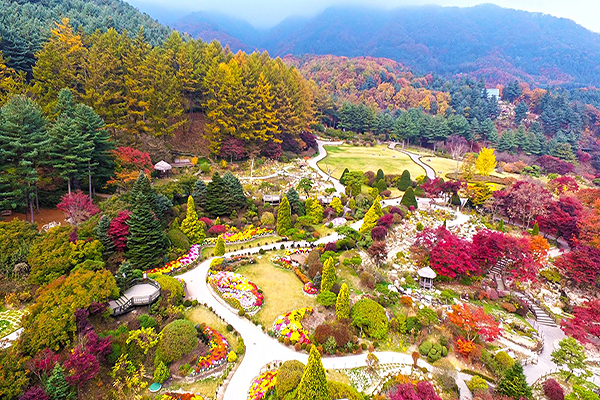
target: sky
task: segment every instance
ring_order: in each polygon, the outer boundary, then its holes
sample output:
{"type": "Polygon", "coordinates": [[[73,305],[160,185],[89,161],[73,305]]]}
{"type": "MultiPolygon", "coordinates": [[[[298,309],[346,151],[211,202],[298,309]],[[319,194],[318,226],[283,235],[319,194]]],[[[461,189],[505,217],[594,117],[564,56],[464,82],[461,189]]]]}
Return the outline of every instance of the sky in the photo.
{"type": "Polygon", "coordinates": [[[412,5],[435,4],[446,6],[472,6],[483,3],[493,3],[503,7],[518,9],[535,12],[541,12],[559,17],[569,18],[591,30],[600,33],[600,0],[595,0],[127,0],[132,4],[151,14],[150,8],[158,7],[167,9],[176,13],[199,11],[213,11],[228,15],[245,20],[259,28],[267,28],[275,25],[287,17],[292,16],[312,16],[333,5],[346,4],[363,5],[372,7],[393,8],[405,5],[412,5]]]}

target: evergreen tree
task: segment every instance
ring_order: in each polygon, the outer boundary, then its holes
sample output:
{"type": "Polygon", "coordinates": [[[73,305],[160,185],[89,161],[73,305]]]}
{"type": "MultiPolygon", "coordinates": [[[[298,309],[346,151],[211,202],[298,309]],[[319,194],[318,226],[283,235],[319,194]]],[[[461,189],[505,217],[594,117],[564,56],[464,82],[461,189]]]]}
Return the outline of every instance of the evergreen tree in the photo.
{"type": "Polygon", "coordinates": [[[340,182],[342,185],[346,185],[345,181],[345,177],[348,172],[349,174],[349,172],[348,168],[345,168],[340,178],[340,182]]]}
{"type": "Polygon", "coordinates": [[[412,183],[410,175],[410,173],[408,170],[404,170],[398,182],[398,189],[405,192],[412,183]]]}
{"type": "Polygon", "coordinates": [[[539,226],[537,222],[535,222],[534,226],[533,226],[531,234],[532,236],[536,236],[539,235],[539,226]]]}
{"type": "Polygon", "coordinates": [[[212,216],[220,216],[229,215],[231,211],[224,197],[227,192],[226,188],[219,174],[215,172],[212,177],[212,181],[207,185],[205,210],[212,216]]]}
{"type": "Polygon", "coordinates": [[[222,182],[225,188],[224,198],[229,204],[229,210],[230,212],[244,207],[246,203],[246,197],[244,193],[243,188],[237,177],[235,177],[231,172],[226,172],[222,178],[222,182]]]}
{"type": "Polygon", "coordinates": [[[381,179],[377,181],[375,186],[377,187],[379,193],[383,192],[383,191],[387,190],[387,186],[385,180],[381,179]]]}
{"type": "Polygon", "coordinates": [[[65,371],[59,363],[56,363],[47,381],[45,386],[45,390],[49,397],[53,400],[74,400],[76,397],[71,387],[67,382],[65,376],[65,371]]]}
{"type": "Polygon", "coordinates": [[[124,261],[119,267],[115,275],[115,279],[116,283],[119,288],[121,293],[130,288],[132,283],[136,277],[129,261],[124,261]]]}
{"type": "Polygon", "coordinates": [[[132,202],[131,207],[135,207],[138,197],[141,195],[150,206],[153,212],[158,216],[164,214],[159,211],[163,211],[158,203],[158,197],[152,188],[150,180],[146,174],[142,171],[140,171],[137,179],[131,191],[130,196],[132,202]]]}
{"type": "Polygon", "coordinates": [[[498,383],[496,390],[499,393],[511,397],[516,400],[523,398],[530,399],[532,396],[532,391],[528,384],[525,376],[523,372],[523,367],[517,360],[509,369],[508,368],[498,383]]]}
{"type": "Polygon", "coordinates": [[[283,196],[279,205],[277,213],[277,219],[276,230],[277,234],[281,236],[285,236],[285,232],[292,227],[291,214],[291,209],[290,204],[286,196],[283,196]]]}
{"type": "Polygon", "coordinates": [[[378,195],[369,209],[365,215],[363,219],[363,223],[358,231],[362,234],[369,232],[377,225],[377,221],[384,215],[381,208],[381,200],[378,195]]]}
{"type": "Polygon", "coordinates": [[[105,123],[92,108],[79,103],[75,108],[74,115],[74,122],[79,133],[91,142],[92,151],[87,166],[88,182],[90,198],[92,198],[93,186],[104,186],[112,175],[115,167],[114,160],[111,152],[115,147],[111,141],[109,133],[105,128],[105,123]]]}
{"type": "Polygon", "coordinates": [[[528,110],[528,108],[524,101],[520,101],[515,108],[515,113],[514,122],[516,125],[520,125],[522,121],[526,118],[528,110]]]}
{"type": "Polygon", "coordinates": [[[377,174],[376,172],[375,182],[386,179],[385,178],[384,173],[382,169],[378,169],[377,174]]]}
{"type": "Polygon", "coordinates": [[[320,354],[314,345],[311,348],[308,361],[298,387],[298,400],[330,400],[326,377],[321,360],[320,354]]]}
{"type": "Polygon", "coordinates": [[[418,204],[412,187],[408,187],[401,200],[401,204],[409,208],[411,207],[418,208],[418,204]]]}
{"type": "Polygon", "coordinates": [[[494,123],[493,122],[490,118],[488,118],[482,123],[481,128],[482,132],[484,136],[487,141],[494,145],[497,144],[498,140],[498,135],[497,130],[494,123]]]}
{"type": "Polygon", "coordinates": [[[345,319],[349,318],[350,310],[349,289],[346,283],[343,283],[341,287],[340,291],[336,300],[336,316],[338,320],[345,319]]]}
{"type": "Polygon", "coordinates": [[[503,132],[497,147],[498,152],[509,152],[513,153],[517,148],[516,138],[514,133],[511,129],[503,132]]]}
{"type": "Polygon", "coordinates": [[[45,130],[45,121],[40,108],[29,98],[22,96],[13,96],[0,110],[0,209],[14,209],[23,204],[30,214],[30,220],[33,221],[33,207],[37,183],[39,179],[36,168],[49,152],[49,146],[50,142],[45,130]]]}
{"type": "Polygon", "coordinates": [[[337,278],[336,274],[335,263],[332,257],[329,257],[323,265],[321,283],[320,289],[322,293],[323,292],[330,291],[336,282],[337,278]]]}
{"type": "Polygon", "coordinates": [[[127,243],[128,250],[126,254],[128,259],[133,265],[137,269],[147,270],[159,264],[168,247],[168,240],[162,229],[160,222],[155,216],[146,198],[140,194],[137,197],[135,206],[130,217],[127,221],[129,228],[129,235],[127,243]]]}
{"type": "Polygon", "coordinates": [[[182,221],[180,229],[187,236],[191,243],[196,244],[200,244],[204,240],[206,236],[204,230],[204,223],[198,219],[198,216],[195,208],[195,204],[194,200],[192,196],[188,196],[186,218],[182,221]]]}
{"type": "Polygon", "coordinates": [[[316,198],[311,198],[307,199],[305,206],[306,206],[306,214],[311,217],[314,224],[318,224],[322,223],[324,215],[324,210],[318,199],[316,198]]]}
{"type": "Polygon", "coordinates": [[[222,236],[219,236],[217,239],[214,251],[214,256],[221,256],[225,254],[225,247],[224,240],[222,236]]]}
{"type": "Polygon", "coordinates": [[[116,250],[113,242],[108,233],[110,225],[111,220],[107,215],[102,215],[97,226],[95,230],[95,238],[100,241],[103,246],[103,254],[105,258],[116,250]]]}
{"type": "Polygon", "coordinates": [[[561,340],[557,349],[554,350],[551,354],[551,360],[560,367],[564,366],[568,368],[569,374],[566,381],[568,382],[571,377],[572,377],[575,370],[580,370],[579,377],[582,378],[588,377],[592,375],[586,363],[586,358],[585,349],[582,345],[578,343],[576,339],[572,337],[568,337],[561,340]]]}
{"type": "Polygon", "coordinates": [[[195,183],[193,188],[192,195],[196,204],[201,207],[205,209],[206,202],[207,186],[203,180],[202,179],[198,179],[195,183]]]}
{"type": "Polygon", "coordinates": [[[68,192],[70,195],[73,180],[87,176],[91,167],[92,154],[94,151],[94,143],[88,134],[81,131],[75,118],[75,103],[73,100],[72,93],[69,89],[63,88],[59,92],[55,110],[58,116],[56,120],[52,125],[50,129],[53,145],[53,161],[52,165],[58,172],[61,177],[67,181],[68,185],[68,192]]]}
{"type": "Polygon", "coordinates": [[[303,216],[305,213],[304,205],[301,200],[300,201],[299,195],[295,188],[291,187],[286,194],[286,198],[287,197],[291,207],[293,213],[297,214],[299,216],[303,216]]]}

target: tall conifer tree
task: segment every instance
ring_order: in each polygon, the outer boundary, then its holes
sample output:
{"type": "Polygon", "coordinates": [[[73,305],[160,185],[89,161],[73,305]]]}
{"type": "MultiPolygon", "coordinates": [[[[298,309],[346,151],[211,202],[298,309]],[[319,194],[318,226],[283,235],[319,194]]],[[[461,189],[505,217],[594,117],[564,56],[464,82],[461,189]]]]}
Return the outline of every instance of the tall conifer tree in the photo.
{"type": "Polygon", "coordinates": [[[163,231],[160,222],[155,216],[145,196],[139,194],[136,199],[136,204],[130,218],[126,221],[129,228],[129,235],[127,243],[128,250],[126,256],[136,269],[146,270],[158,265],[162,262],[162,258],[166,251],[168,246],[168,240],[163,231]]]}

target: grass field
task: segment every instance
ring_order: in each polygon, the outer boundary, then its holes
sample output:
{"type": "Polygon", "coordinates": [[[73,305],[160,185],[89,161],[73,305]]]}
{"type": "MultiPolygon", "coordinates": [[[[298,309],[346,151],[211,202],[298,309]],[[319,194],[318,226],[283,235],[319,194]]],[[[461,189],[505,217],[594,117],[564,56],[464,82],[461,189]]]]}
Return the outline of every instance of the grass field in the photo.
{"type": "MultiPolygon", "coordinates": [[[[263,245],[268,245],[276,243],[280,240],[280,236],[266,236],[268,237],[263,237],[250,241],[242,243],[228,245],[227,243],[225,246],[225,251],[229,252],[241,250],[242,248],[247,249],[258,246],[258,244],[263,245]]],[[[214,250],[214,246],[209,247],[202,248],[202,258],[212,257],[214,250]]]]}
{"type": "Polygon", "coordinates": [[[219,318],[205,306],[201,305],[188,309],[185,313],[186,318],[195,324],[199,324],[203,323],[215,329],[225,337],[233,350],[237,349],[239,338],[232,333],[227,331],[226,328],[227,324],[219,318]]]}
{"type": "Polygon", "coordinates": [[[280,254],[283,252],[268,252],[259,259],[257,255],[257,263],[253,265],[249,265],[239,268],[236,272],[246,277],[255,284],[263,291],[264,297],[264,302],[262,308],[253,318],[257,319],[261,325],[268,329],[271,327],[276,318],[280,315],[293,310],[308,306],[315,307],[317,304],[315,298],[304,295],[302,290],[303,284],[297,277],[293,271],[287,270],[274,266],[270,261],[276,254],[280,254]]]}
{"type": "Polygon", "coordinates": [[[339,179],[345,168],[362,172],[371,171],[375,172],[380,168],[387,174],[396,174],[400,175],[405,169],[409,170],[412,178],[425,174],[425,171],[411,160],[407,155],[398,151],[389,149],[386,145],[379,145],[372,147],[367,147],[347,145],[342,145],[338,146],[325,146],[328,154],[326,158],[318,163],[319,168],[326,171],[326,164],[331,168],[335,169],[332,175],[337,179],[339,179]]]}
{"type": "MultiPolygon", "coordinates": [[[[450,173],[454,173],[456,170],[456,161],[451,159],[439,157],[423,156],[420,160],[435,170],[436,176],[440,176],[445,177],[446,174],[450,173]]],[[[460,161],[459,163],[459,173],[460,171],[460,161]]]]}

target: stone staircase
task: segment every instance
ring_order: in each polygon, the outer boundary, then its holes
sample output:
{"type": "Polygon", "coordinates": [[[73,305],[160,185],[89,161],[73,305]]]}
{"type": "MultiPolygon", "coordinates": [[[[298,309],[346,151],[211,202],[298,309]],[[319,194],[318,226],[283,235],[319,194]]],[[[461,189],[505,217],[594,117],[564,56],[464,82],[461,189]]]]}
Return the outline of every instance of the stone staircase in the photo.
{"type": "MultiPolygon", "coordinates": [[[[534,301],[527,295],[521,292],[513,292],[515,296],[528,305],[535,317],[538,324],[552,327],[556,327],[557,325],[553,318],[534,301]]],[[[511,263],[512,261],[506,258],[503,258],[498,260],[496,264],[490,269],[489,274],[496,282],[498,290],[502,291],[506,290],[503,277],[504,272],[511,263]]]]}

